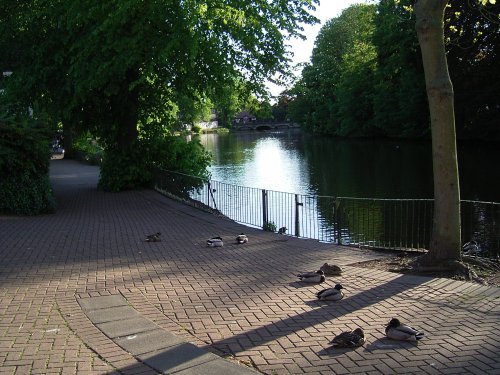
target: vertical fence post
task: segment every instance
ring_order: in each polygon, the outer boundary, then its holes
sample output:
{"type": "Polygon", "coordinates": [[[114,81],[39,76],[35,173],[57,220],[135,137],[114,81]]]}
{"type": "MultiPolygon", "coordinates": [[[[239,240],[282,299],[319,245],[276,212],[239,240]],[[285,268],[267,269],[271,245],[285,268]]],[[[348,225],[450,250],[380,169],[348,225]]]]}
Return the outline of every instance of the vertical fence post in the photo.
{"type": "Polygon", "coordinates": [[[334,226],[336,223],[337,229],[336,233],[337,237],[337,244],[340,245],[342,244],[341,237],[341,206],[339,198],[335,198],[334,205],[334,226]]]}
{"type": "Polygon", "coordinates": [[[268,206],[267,197],[267,191],[264,189],[262,189],[262,206],[263,224],[262,228],[265,230],[267,229],[268,223],[268,214],[267,210],[268,206]]]}
{"type": "Polygon", "coordinates": [[[295,194],[295,236],[298,237],[300,236],[300,229],[299,206],[303,206],[303,203],[299,203],[299,201],[298,194],[295,194]]]}
{"type": "Polygon", "coordinates": [[[207,201],[206,205],[210,207],[210,200],[211,188],[211,184],[209,180],[207,183],[207,201]]]}

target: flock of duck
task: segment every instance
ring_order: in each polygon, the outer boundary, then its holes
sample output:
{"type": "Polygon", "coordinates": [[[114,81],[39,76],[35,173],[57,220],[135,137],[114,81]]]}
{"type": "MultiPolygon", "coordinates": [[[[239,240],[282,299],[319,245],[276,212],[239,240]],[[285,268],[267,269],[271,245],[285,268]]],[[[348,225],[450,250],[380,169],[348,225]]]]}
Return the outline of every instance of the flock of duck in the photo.
{"type": "MultiPolygon", "coordinates": [[[[388,324],[385,329],[386,336],[391,339],[409,341],[418,341],[424,337],[424,333],[408,325],[404,324],[397,318],[393,318],[388,324]]],[[[334,337],[330,343],[333,347],[342,348],[350,348],[362,346],[366,341],[365,335],[363,329],[358,327],[354,330],[344,332],[334,337]]],[[[326,281],[326,275],[331,276],[336,276],[341,275],[342,270],[339,266],[326,263],[318,270],[311,272],[301,272],[297,276],[301,282],[318,284],[326,281]]],[[[344,298],[343,286],[337,283],[334,287],[323,289],[316,294],[317,298],[324,301],[339,301],[344,298]]]]}
{"type": "MultiPolygon", "coordinates": [[[[392,318],[385,328],[385,333],[387,337],[394,340],[411,341],[419,341],[424,337],[424,333],[415,328],[403,323],[397,318],[392,318]]],[[[319,284],[326,281],[326,276],[340,276],[342,272],[341,266],[325,263],[319,270],[299,273],[297,276],[301,282],[315,284],[319,284]]],[[[359,327],[351,331],[343,332],[333,338],[329,344],[336,348],[352,348],[362,346],[366,341],[365,335],[363,329],[359,327]]],[[[341,284],[337,284],[333,287],[324,289],[316,293],[317,300],[328,301],[338,301],[342,300],[344,296],[343,287],[341,284]]],[[[224,247],[223,239],[219,236],[210,238],[206,242],[208,247],[224,247]]],[[[146,236],[145,242],[157,242],[161,241],[161,233],[157,232],[146,236]]],[[[244,244],[248,242],[248,237],[242,233],[236,236],[236,244],[244,244]]]]}

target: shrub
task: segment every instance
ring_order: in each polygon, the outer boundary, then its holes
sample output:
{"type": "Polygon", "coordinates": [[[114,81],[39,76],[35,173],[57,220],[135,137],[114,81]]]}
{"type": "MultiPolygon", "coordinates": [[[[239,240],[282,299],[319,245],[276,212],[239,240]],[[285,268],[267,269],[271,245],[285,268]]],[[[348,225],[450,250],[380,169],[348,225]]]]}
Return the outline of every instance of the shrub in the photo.
{"type": "Polygon", "coordinates": [[[272,221],[266,221],[268,222],[264,223],[263,228],[264,231],[275,232],[276,232],[277,227],[275,223],[272,221]]]}
{"type": "Polygon", "coordinates": [[[193,125],[191,129],[192,132],[198,134],[202,132],[202,127],[198,125],[193,125]]]}
{"type": "Polygon", "coordinates": [[[0,99],[0,177],[0,212],[13,214],[30,215],[53,212],[55,208],[55,201],[48,177],[50,156],[50,142],[54,130],[42,119],[29,116],[23,106],[17,106],[7,102],[4,95],[0,99]]]}
{"type": "Polygon", "coordinates": [[[97,141],[93,139],[89,133],[85,133],[74,141],[73,146],[74,150],[78,156],[77,158],[81,160],[89,163],[92,165],[100,165],[102,161],[103,157],[104,151],[97,141]]]}
{"type": "Polygon", "coordinates": [[[100,188],[109,191],[117,191],[131,189],[140,187],[151,186],[154,167],[180,172],[199,177],[208,177],[207,167],[210,165],[211,155],[205,151],[199,140],[195,139],[189,142],[180,137],[172,136],[158,136],[151,139],[142,139],[136,142],[129,152],[124,152],[116,148],[107,148],[104,153],[99,184],[100,188]]]}

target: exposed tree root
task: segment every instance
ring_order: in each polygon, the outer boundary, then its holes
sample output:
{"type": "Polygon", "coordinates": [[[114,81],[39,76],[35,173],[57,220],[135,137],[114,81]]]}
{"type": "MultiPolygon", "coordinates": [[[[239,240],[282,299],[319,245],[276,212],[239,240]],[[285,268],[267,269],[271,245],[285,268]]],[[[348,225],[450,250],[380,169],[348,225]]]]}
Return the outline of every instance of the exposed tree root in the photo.
{"type": "Polygon", "coordinates": [[[447,260],[436,262],[426,255],[420,255],[413,253],[403,252],[397,252],[393,257],[377,259],[370,261],[360,262],[352,265],[363,267],[380,269],[392,272],[439,277],[449,278],[457,280],[471,281],[482,284],[496,285],[500,287],[500,262],[497,260],[467,256],[463,256],[462,261],[452,260],[447,260]]]}

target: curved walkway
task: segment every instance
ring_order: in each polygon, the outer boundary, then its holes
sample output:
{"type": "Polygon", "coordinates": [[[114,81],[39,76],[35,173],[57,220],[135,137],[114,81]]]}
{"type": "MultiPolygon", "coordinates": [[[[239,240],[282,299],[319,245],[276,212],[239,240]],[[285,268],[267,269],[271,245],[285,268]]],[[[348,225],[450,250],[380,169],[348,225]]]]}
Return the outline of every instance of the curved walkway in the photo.
{"type": "Polygon", "coordinates": [[[401,275],[352,267],[347,264],[378,256],[369,252],[259,231],[207,214],[164,197],[151,190],[109,193],[96,190],[98,168],[68,160],[53,160],[51,167],[51,176],[58,203],[57,214],[32,217],[0,217],[0,374],[97,374],[114,373],[137,374],[173,373],[184,374],[230,374],[258,372],[269,374],[395,373],[442,374],[469,373],[500,374],[500,340],[496,330],[500,322],[500,289],[462,282],[401,275]],[[384,338],[384,327],[393,315],[425,330],[426,338],[417,344],[390,341],[384,338]],[[295,278],[297,271],[315,269],[327,261],[344,265],[345,273],[320,285],[302,286],[295,278]],[[333,350],[328,344],[334,334],[362,326],[367,336],[367,344],[354,350],[333,350]],[[339,282],[345,286],[346,297],[342,301],[325,303],[315,300],[314,292],[339,282]],[[205,239],[218,234],[226,240],[224,247],[212,249],[205,246],[205,239]],[[144,235],[158,231],[162,232],[162,242],[144,243],[144,235]],[[249,244],[235,245],[231,240],[243,230],[250,238],[249,244]]]}

